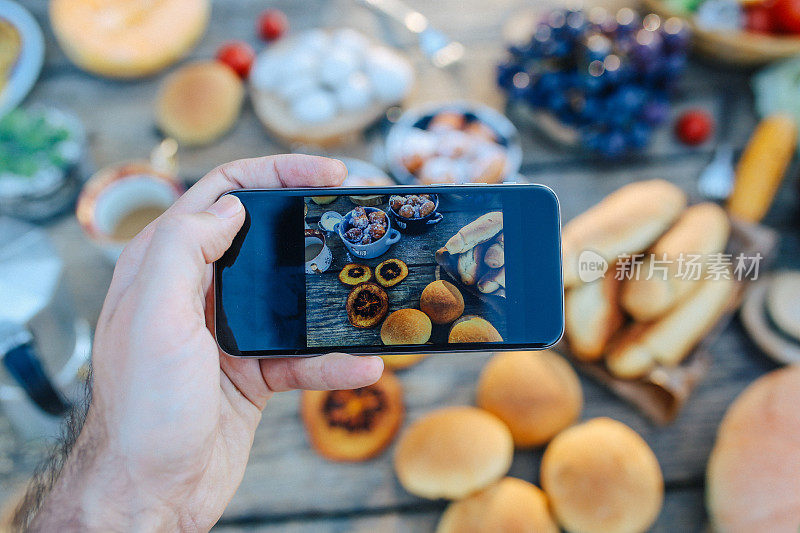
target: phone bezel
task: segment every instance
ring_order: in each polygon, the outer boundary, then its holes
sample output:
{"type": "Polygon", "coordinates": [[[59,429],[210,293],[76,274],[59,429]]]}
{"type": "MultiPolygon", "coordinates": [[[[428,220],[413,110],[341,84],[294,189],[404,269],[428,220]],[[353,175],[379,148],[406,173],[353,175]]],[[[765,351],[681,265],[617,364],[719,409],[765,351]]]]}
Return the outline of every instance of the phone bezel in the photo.
{"type": "Polygon", "coordinates": [[[268,189],[264,188],[236,189],[225,192],[222,196],[243,192],[260,192],[290,196],[340,196],[386,194],[404,194],[398,191],[409,190],[431,192],[456,193],[461,190],[468,193],[470,190],[490,188],[514,189],[539,189],[549,194],[555,202],[557,221],[558,241],[558,265],[560,289],[560,326],[556,335],[550,340],[540,343],[459,343],[436,345],[359,345],[334,347],[330,350],[320,351],[318,347],[305,347],[292,350],[249,350],[240,354],[233,353],[220,342],[217,319],[218,309],[217,305],[219,286],[217,282],[217,261],[213,264],[212,285],[213,289],[212,294],[214,336],[220,351],[231,357],[252,359],[296,357],[313,357],[336,352],[345,352],[357,355],[396,355],[422,353],[450,353],[529,350],[541,350],[549,348],[558,343],[563,336],[565,327],[564,310],[564,296],[561,231],[561,207],[558,197],[551,188],[543,184],[527,183],[507,183],[495,184],[473,183],[469,184],[415,185],[397,185],[381,187],[335,187],[317,188],[313,187],[268,189]]]}

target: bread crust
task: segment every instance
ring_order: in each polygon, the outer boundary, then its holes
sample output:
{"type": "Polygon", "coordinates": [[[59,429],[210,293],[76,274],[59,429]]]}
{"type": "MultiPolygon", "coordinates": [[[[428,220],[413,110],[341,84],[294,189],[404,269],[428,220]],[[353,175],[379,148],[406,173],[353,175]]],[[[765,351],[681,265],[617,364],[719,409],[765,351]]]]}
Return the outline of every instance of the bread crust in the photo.
{"type": "Polygon", "coordinates": [[[631,254],[644,251],[671,225],[687,204],[686,194],[676,186],[664,180],[657,179],[632,183],[615,191],[600,202],[565,225],[562,234],[562,243],[564,278],[565,287],[572,287],[582,283],[578,274],[578,258],[583,251],[591,250],[597,253],[611,265],[623,254],[631,254]]]}
{"type": "Polygon", "coordinates": [[[491,269],[482,276],[478,283],[478,290],[483,293],[490,294],[502,287],[505,287],[505,267],[501,267],[497,269],[491,269]]]}
{"type": "Polygon", "coordinates": [[[504,266],[504,241],[503,232],[500,232],[492,244],[488,247],[484,256],[484,263],[491,268],[499,268],[504,266]]]}
{"type": "Polygon", "coordinates": [[[452,237],[445,243],[445,248],[452,254],[462,253],[479,244],[489,240],[502,230],[503,226],[503,217],[502,212],[497,211],[486,213],[463,227],[452,237]]]}
{"type": "Polygon", "coordinates": [[[608,343],[624,322],[624,316],[619,304],[619,293],[620,281],[613,275],[607,274],[604,278],[569,289],[565,295],[565,336],[572,351],[577,358],[584,361],[595,361],[601,358],[608,343]]]}
{"type": "Polygon", "coordinates": [[[621,305],[636,321],[651,321],[661,316],[689,294],[699,284],[700,280],[683,277],[679,275],[678,267],[681,256],[685,262],[692,256],[700,256],[700,261],[706,263],[710,254],[722,252],[725,248],[730,234],[730,222],[724,210],[715,203],[705,202],[688,207],[673,226],[652,246],[640,269],[640,277],[624,281],[621,296],[621,305]],[[650,276],[654,269],[653,259],[660,261],[665,261],[666,273],[660,272],[650,276]]]}

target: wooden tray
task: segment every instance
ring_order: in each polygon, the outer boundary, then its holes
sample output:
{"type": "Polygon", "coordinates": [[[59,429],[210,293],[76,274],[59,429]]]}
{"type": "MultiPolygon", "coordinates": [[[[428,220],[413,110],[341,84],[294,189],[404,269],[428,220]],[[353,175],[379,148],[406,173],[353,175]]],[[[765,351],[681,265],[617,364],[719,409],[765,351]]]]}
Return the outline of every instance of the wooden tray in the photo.
{"type": "Polygon", "coordinates": [[[800,54],[800,37],[775,35],[767,35],[743,31],[722,32],[705,30],[698,27],[692,18],[668,7],[660,0],[643,0],[642,4],[645,9],[657,14],[663,18],[678,17],[686,21],[691,30],[694,48],[703,55],[733,65],[743,67],[750,67],[762,65],[770,62],[800,54]]]}
{"type": "MultiPolygon", "coordinates": [[[[729,323],[741,303],[743,294],[750,281],[741,281],[729,305],[716,324],[692,352],[676,367],[657,366],[644,377],[634,380],[626,380],[615,377],[607,369],[603,360],[591,363],[579,361],[570,351],[566,342],[562,340],[555,349],[571,359],[577,368],[593,379],[604,385],[637,408],[656,424],[664,425],[673,421],[689,397],[694,388],[704,376],[712,363],[710,347],[729,323]]],[[[726,251],[736,256],[739,252],[749,256],[761,253],[762,259],[759,265],[759,276],[763,274],[777,243],[777,233],[772,229],[731,219],[731,235],[726,251]]]]}

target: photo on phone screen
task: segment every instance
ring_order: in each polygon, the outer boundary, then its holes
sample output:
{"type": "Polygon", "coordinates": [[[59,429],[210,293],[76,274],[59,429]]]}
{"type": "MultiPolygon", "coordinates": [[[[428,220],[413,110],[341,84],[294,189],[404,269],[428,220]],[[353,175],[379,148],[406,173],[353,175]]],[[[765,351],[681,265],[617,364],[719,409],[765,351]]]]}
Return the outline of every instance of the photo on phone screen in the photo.
{"type": "Polygon", "coordinates": [[[559,339],[563,325],[558,204],[549,188],[531,186],[448,186],[423,188],[388,188],[363,194],[313,191],[237,191],[247,211],[245,224],[228,252],[215,266],[217,341],[228,354],[249,356],[300,355],[342,351],[370,353],[546,347],[559,339]]]}

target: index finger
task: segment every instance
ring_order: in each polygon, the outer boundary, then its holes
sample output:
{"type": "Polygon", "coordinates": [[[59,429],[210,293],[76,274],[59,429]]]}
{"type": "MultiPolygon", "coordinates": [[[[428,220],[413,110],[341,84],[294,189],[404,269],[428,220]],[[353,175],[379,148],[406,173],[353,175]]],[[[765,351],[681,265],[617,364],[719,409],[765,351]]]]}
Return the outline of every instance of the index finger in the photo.
{"type": "Polygon", "coordinates": [[[296,154],[283,154],[256,158],[239,160],[217,167],[191,187],[170,209],[174,212],[198,212],[206,210],[225,192],[238,189],[297,187],[322,187],[339,185],[347,175],[345,164],[338,160],[316,156],[296,154]]]}

